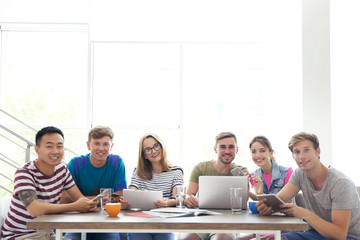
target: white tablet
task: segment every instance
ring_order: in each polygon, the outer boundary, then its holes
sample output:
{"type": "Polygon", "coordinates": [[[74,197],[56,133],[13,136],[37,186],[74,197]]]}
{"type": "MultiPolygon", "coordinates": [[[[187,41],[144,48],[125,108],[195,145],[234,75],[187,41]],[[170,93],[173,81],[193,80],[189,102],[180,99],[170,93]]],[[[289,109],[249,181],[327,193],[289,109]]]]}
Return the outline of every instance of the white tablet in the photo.
{"type": "Polygon", "coordinates": [[[273,212],[279,212],[281,210],[280,205],[286,204],[276,195],[274,194],[260,194],[262,195],[257,195],[257,196],[259,200],[262,199],[266,198],[267,199],[266,203],[271,207],[272,207],[273,212]]]}
{"type": "Polygon", "coordinates": [[[132,189],[123,189],[123,196],[124,200],[128,201],[130,205],[130,209],[145,210],[149,210],[155,208],[157,206],[153,203],[159,200],[162,200],[163,196],[163,195],[162,191],[144,191],[132,189]]]}

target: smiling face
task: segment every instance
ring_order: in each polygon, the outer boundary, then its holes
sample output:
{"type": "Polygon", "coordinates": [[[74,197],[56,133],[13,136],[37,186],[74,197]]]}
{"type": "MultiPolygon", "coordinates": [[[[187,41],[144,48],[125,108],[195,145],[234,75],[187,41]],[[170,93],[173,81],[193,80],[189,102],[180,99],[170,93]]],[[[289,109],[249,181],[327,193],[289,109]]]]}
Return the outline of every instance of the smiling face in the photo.
{"type": "Polygon", "coordinates": [[[91,138],[90,142],[87,142],[87,146],[90,151],[90,160],[92,164],[96,167],[100,167],[104,165],[108,156],[110,153],[113,146],[112,140],[108,136],[104,136],[104,137],[97,139],[95,139],[91,138]]]}
{"type": "Polygon", "coordinates": [[[313,143],[309,140],[305,140],[297,143],[293,146],[293,157],[295,160],[300,169],[304,171],[310,171],[316,167],[320,162],[320,148],[315,149],[313,143]]]}
{"type": "Polygon", "coordinates": [[[225,164],[231,164],[234,159],[238,151],[238,148],[235,139],[231,137],[226,137],[228,138],[224,138],[217,141],[217,145],[214,148],[215,154],[216,152],[218,156],[218,160],[225,164]]]}
{"type": "Polygon", "coordinates": [[[153,137],[149,137],[144,139],[142,146],[143,153],[145,158],[149,160],[152,164],[156,163],[160,163],[163,158],[162,149],[162,147],[159,148],[158,144],[160,144],[160,143],[156,141],[153,137]],[[150,154],[146,154],[145,151],[145,149],[149,149],[146,152],[149,152],[150,154]],[[150,150],[151,148],[151,153],[150,152],[149,148],[150,150]],[[157,149],[159,150],[154,150],[157,149]]]}
{"type": "Polygon", "coordinates": [[[35,150],[38,156],[38,160],[36,164],[41,170],[43,170],[47,171],[48,169],[52,169],[57,165],[58,165],[63,158],[64,154],[64,140],[62,136],[60,134],[56,133],[51,133],[49,134],[44,134],[42,137],[40,142],[38,146],[35,146],[35,150]]]}
{"type": "Polygon", "coordinates": [[[258,141],[255,141],[251,146],[250,151],[251,149],[252,159],[255,164],[261,168],[264,168],[270,165],[271,167],[271,162],[270,160],[273,154],[273,151],[269,151],[269,149],[258,141]]]}

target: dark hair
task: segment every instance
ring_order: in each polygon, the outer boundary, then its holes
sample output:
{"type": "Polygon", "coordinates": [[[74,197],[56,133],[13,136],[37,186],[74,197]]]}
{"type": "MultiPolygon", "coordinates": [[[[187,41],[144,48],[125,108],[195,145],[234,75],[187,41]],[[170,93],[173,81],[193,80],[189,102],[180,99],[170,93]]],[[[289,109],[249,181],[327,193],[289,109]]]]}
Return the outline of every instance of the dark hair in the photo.
{"type": "Polygon", "coordinates": [[[35,141],[37,146],[39,147],[43,136],[47,134],[57,133],[59,134],[64,138],[63,132],[58,128],[52,126],[48,126],[43,128],[36,133],[35,141]]]}
{"type": "MultiPolygon", "coordinates": [[[[251,146],[256,142],[258,142],[267,148],[269,151],[270,152],[274,151],[272,147],[271,143],[265,136],[261,136],[261,135],[259,136],[255,136],[251,141],[249,145],[250,150],[251,148],[251,146]]],[[[276,162],[276,160],[274,156],[273,155],[270,159],[276,162]]]]}

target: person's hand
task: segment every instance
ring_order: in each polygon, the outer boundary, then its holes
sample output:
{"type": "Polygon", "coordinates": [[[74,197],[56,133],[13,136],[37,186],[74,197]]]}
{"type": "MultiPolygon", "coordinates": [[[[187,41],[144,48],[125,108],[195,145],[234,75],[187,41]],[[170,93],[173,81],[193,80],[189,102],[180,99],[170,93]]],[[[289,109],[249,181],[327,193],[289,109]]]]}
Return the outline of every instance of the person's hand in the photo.
{"type": "Polygon", "coordinates": [[[121,209],[129,209],[130,207],[130,205],[128,201],[124,200],[122,196],[120,197],[121,209]]]}
{"type": "Polygon", "coordinates": [[[257,207],[258,211],[261,215],[271,215],[272,211],[272,208],[268,206],[266,202],[266,198],[264,199],[262,199],[257,202],[255,206],[257,207]]]}
{"type": "Polygon", "coordinates": [[[155,204],[157,208],[160,208],[169,207],[169,200],[165,198],[164,199],[156,201],[155,204]]]}
{"type": "Polygon", "coordinates": [[[291,203],[286,203],[286,204],[279,206],[283,209],[279,212],[281,212],[287,215],[297,217],[303,219],[305,218],[305,214],[306,214],[308,210],[304,208],[300,207],[295,204],[291,203]]]}
{"type": "Polygon", "coordinates": [[[185,198],[185,203],[186,207],[191,208],[199,207],[199,202],[197,198],[193,195],[187,195],[186,200],[185,198]]]}
{"type": "Polygon", "coordinates": [[[92,201],[89,199],[84,197],[79,199],[75,202],[74,203],[76,206],[77,211],[82,212],[84,212],[95,211],[95,210],[97,206],[97,201],[92,201]]]}
{"type": "Polygon", "coordinates": [[[263,181],[262,181],[260,176],[256,174],[255,174],[251,176],[254,184],[254,189],[257,195],[258,194],[262,194],[264,193],[263,188],[263,181]]]}

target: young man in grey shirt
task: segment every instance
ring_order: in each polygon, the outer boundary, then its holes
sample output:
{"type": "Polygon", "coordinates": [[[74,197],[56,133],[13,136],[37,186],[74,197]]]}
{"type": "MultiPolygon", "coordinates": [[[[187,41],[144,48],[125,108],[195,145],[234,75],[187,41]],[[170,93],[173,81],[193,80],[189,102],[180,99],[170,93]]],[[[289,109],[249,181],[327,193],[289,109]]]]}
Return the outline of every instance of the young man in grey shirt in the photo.
{"type": "MultiPolygon", "coordinates": [[[[320,161],[320,151],[318,139],[316,135],[302,132],[293,136],[288,145],[299,168],[295,170],[288,183],[277,195],[285,202],[294,197],[300,190],[303,192],[305,208],[303,208],[291,203],[284,204],[282,212],[305,220],[309,225],[309,231],[303,232],[286,232],[282,234],[282,239],[288,240],[307,239],[314,239],[318,240],[325,239],[360,239],[360,200],[354,184],[345,174],[333,168],[324,166],[320,161]]],[[[269,215],[272,211],[271,207],[267,207],[266,200],[261,200],[256,205],[260,213],[264,215],[269,215]]]]}

